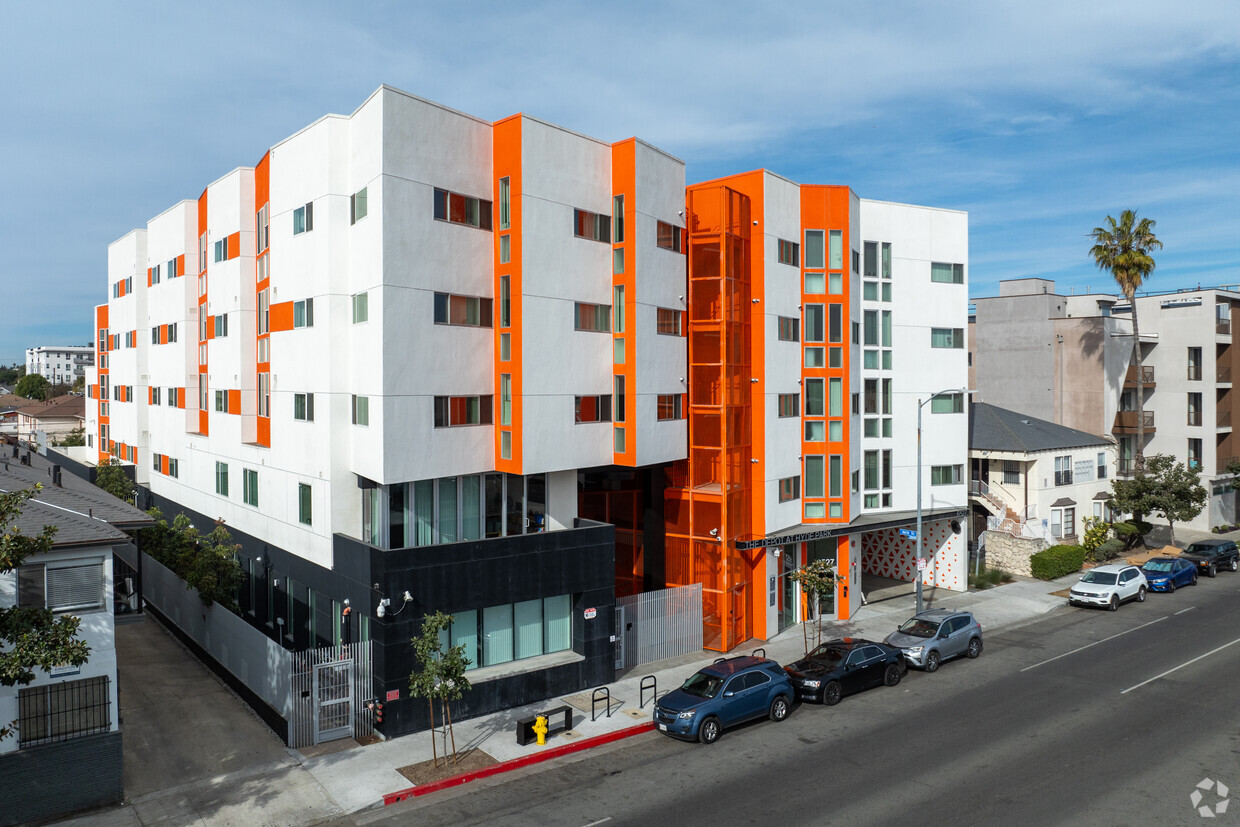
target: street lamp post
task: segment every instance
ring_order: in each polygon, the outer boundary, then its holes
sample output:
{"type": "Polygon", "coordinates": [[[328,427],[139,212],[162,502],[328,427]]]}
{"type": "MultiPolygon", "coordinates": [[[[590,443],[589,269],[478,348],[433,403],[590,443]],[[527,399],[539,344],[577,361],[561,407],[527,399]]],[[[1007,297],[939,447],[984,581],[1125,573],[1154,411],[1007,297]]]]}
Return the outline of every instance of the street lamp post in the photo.
{"type": "Polygon", "coordinates": [[[950,393],[958,393],[966,397],[973,392],[965,388],[950,388],[936,392],[924,400],[918,401],[917,416],[917,473],[916,544],[916,572],[915,577],[916,613],[920,614],[923,609],[923,592],[922,575],[924,564],[922,551],[922,407],[935,398],[950,393]]]}

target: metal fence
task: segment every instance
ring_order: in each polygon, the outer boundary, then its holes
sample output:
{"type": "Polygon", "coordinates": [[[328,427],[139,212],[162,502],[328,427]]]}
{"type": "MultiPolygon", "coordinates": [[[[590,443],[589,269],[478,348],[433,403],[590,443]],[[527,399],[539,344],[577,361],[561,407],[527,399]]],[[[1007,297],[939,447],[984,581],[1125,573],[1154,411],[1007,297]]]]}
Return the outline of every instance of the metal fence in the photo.
{"type": "Polygon", "coordinates": [[[689,585],[617,598],[616,607],[616,669],[626,669],[658,660],[701,651],[703,642],[702,584],[689,585]]]}
{"type": "Polygon", "coordinates": [[[107,675],[19,690],[19,716],[18,720],[19,746],[24,747],[76,738],[97,733],[106,733],[111,729],[110,680],[107,675]]]}
{"type": "Polygon", "coordinates": [[[292,710],[289,720],[289,746],[295,748],[305,747],[344,737],[363,738],[373,734],[373,715],[365,703],[372,698],[372,647],[369,641],[339,646],[333,646],[293,653],[291,663],[292,710]]]}

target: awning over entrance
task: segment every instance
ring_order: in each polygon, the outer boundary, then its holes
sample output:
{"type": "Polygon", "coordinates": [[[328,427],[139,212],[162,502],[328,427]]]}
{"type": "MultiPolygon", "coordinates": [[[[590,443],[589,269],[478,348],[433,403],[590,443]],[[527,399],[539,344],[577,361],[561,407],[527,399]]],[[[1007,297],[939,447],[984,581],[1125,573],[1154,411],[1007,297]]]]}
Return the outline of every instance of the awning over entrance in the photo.
{"type": "MultiPolygon", "coordinates": [[[[909,526],[916,521],[917,511],[912,510],[866,514],[847,524],[802,524],[785,529],[754,540],[736,542],[736,548],[744,550],[762,548],[829,538],[882,529],[909,526]]],[[[922,509],[922,522],[961,517],[968,515],[968,507],[957,507],[922,509]]]]}

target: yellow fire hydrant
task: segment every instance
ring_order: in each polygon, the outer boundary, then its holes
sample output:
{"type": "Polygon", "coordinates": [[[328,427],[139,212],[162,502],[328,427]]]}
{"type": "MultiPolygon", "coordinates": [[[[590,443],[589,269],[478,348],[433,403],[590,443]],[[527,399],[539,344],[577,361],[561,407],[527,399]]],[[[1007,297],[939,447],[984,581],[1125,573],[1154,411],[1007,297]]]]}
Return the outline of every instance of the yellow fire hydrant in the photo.
{"type": "Polygon", "coordinates": [[[536,718],[535,724],[532,728],[536,734],[538,745],[545,745],[546,741],[546,735],[548,731],[547,718],[541,715],[536,718]]]}

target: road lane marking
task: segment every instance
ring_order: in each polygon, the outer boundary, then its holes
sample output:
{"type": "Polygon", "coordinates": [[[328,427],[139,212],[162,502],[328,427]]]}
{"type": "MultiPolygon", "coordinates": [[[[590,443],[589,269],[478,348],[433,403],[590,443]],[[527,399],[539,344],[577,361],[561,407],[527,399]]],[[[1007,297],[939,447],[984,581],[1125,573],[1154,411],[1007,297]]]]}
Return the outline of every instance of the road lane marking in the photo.
{"type": "Polygon", "coordinates": [[[1121,694],[1126,694],[1132,691],[1173,673],[1179,670],[1235,644],[1240,643],[1240,637],[1226,644],[1225,644],[1158,675],[1122,691],[1121,694]]]}
{"type": "Polygon", "coordinates": [[[605,818],[592,822],[583,827],[595,827],[598,825],[600,825],[612,820],[612,817],[605,817],[605,818]]]}
{"type": "Polygon", "coordinates": [[[1195,609],[1195,606],[1191,606],[1175,613],[1175,615],[1179,615],[1195,609]]]}
{"type": "Polygon", "coordinates": [[[1078,648],[1024,668],[1020,672],[1025,672],[1050,663],[1073,654],[1078,653],[1092,647],[1111,640],[1169,618],[1165,616],[1102,639],[1078,648]]]}

